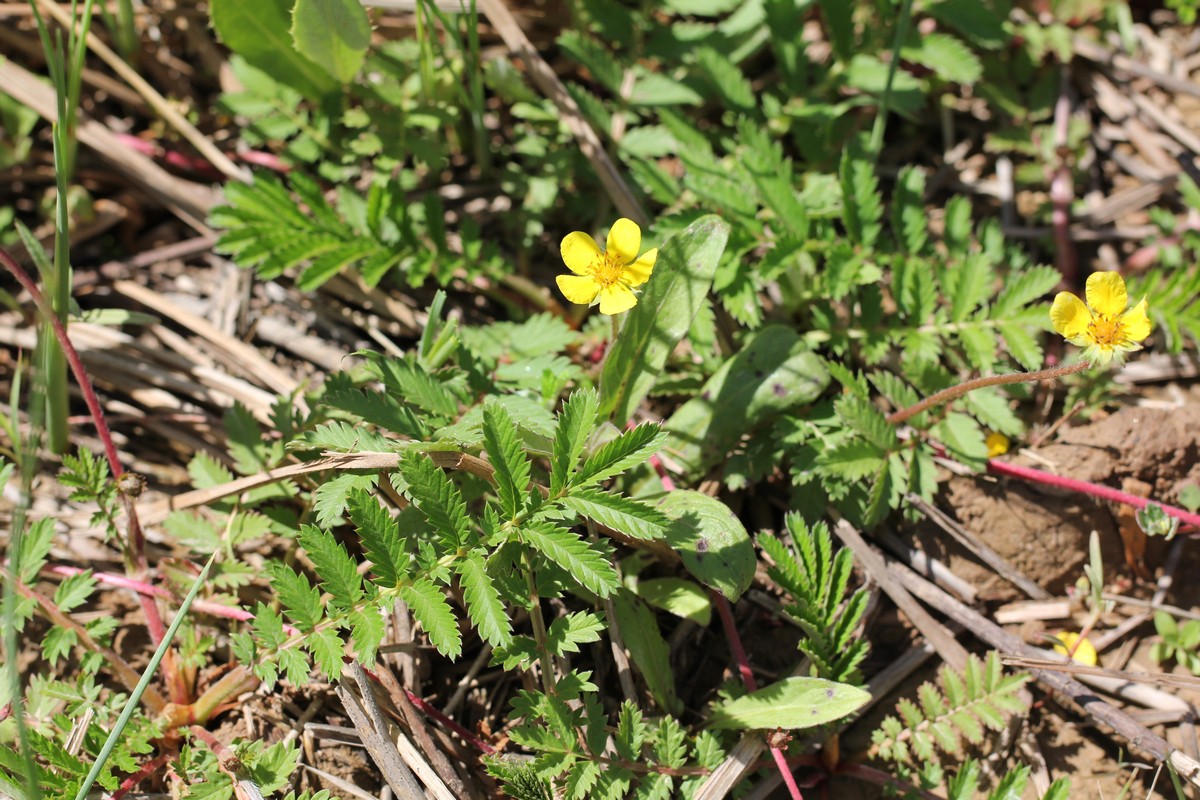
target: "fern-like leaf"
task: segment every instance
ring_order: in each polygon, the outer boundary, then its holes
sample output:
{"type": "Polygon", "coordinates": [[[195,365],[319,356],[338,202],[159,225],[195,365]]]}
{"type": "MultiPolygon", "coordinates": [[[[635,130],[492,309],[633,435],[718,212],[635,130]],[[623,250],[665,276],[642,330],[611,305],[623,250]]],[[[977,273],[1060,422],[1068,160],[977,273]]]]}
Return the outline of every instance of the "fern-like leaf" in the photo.
{"type": "Polygon", "coordinates": [[[607,556],[571,531],[546,522],[536,522],[519,528],[519,538],[552,562],[560,566],[584,587],[602,597],[608,597],[619,585],[619,578],[607,556]]]}
{"type": "Polygon", "coordinates": [[[427,579],[421,578],[410,585],[401,589],[401,596],[408,605],[413,615],[420,623],[439,652],[450,658],[457,658],[461,653],[462,643],[457,621],[440,587],[427,579]]]}
{"type": "Polygon", "coordinates": [[[494,479],[501,508],[508,519],[515,519],[522,510],[530,477],[530,463],[519,442],[511,419],[503,407],[495,402],[486,402],[483,412],[483,430],[484,444],[494,470],[494,479]]]}
{"type": "Polygon", "coordinates": [[[458,558],[454,564],[463,589],[465,604],[468,616],[482,638],[499,649],[508,646],[512,640],[511,622],[505,610],[498,588],[487,573],[483,557],[479,552],[472,552],[458,558]]]}

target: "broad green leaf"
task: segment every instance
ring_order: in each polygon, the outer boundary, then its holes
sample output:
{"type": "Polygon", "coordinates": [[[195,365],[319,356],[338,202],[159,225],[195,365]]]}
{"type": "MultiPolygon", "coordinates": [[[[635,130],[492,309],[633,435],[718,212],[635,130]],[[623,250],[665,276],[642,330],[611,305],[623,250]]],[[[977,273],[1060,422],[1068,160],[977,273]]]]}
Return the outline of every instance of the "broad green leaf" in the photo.
{"type": "Polygon", "coordinates": [[[790,677],[748,695],[726,703],[715,708],[709,724],[715,728],[756,729],[803,729],[842,719],[850,715],[870,700],[870,693],[857,687],[816,678],[790,677]]]}
{"type": "Polygon", "coordinates": [[[661,373],[668,357],[678,343],[687,333],[710,289],[713,275],[729,235],[730,226],[717,217],[710,215],[702,218],[666,241],[660,251],[654,271],[635,307],[627,312],[616,341],[606,358],[600,381],[601,415],[616,420],[619,425],[630,419],[661,373]]]}
{"type": "Polygon", "coordinates": [[[452,659],[457,658],[461,653],[462,643],[457,621],[440,587],[427,579],[417,579],[411,586],[401,588],[401,596],[408,605],[413,615],[420,623],[439,652],[452,659]]]}
{"type": "Polygon", "coordinates": [[[668,449],[672,458],[691,476],[699,476],[724,459],[746,433],[752,433],[783,411],[814,401],[828,385],[829,376],[821,359],[809,351],[803,340],[792,329],[781,326],[767,326],[759,331],[739,353],[727,361],[709,380],[701,393],[677,409],[663,428],[669,434],[668,449]]]}
{"type": "Polygon", "coordinates": [[[482,557],[479,552],[472,552],[460,557],[455,563],[455,569],[458,573],[463,590],[465,604],[468,616],[483,639],[496,647],[506,647],[512,640],[511,622],[506,612],[497,587],[488,574],[482,557]]]}
{"type": "Polygon", "coordinates": [[[684,619],[689,619],[704,628],[711,622],[712,604],[708,594],[696,584],[687,580],[676,578],[663,578],[639,581],[636,588],[637,595],[650,604],[684,619]]]}
{"type": "Polygon", "coordinates": [[[646,681],[647,687],[659,706],[670,713],[680,713],[680,703],[676,695],[675,678],[669,660],[669,647],[658,627],[655,616],[651,609],[636,596],[626,591],[619,591],[614,598],[614,609],[621,636],[633,662],[646,681]]]}
{"type": "Polygon", "coordinates": [[[704,584],[718,591],[732,602],[736,601],[752,582],[756,565],[756,556],[748,534],[737,516],[721,501],[694,490],[681,489],[669,493],[660,500],[659,507],[673,522],[667,531],[667,541],[679,555],[688,571],[704,584]]]}
{"type": "Polygon", "coordinates": [[[295,50],[290,33],[292,0],[256,0],[250,3],[243,0],[212,0],[209,7],[211,21],[222,41],[234,52],[240,55],[250,64],[266,73],[275,80],[293,87],[310,99],[320,99],[336,89],[337,85],[323,68],[295,50]]]}

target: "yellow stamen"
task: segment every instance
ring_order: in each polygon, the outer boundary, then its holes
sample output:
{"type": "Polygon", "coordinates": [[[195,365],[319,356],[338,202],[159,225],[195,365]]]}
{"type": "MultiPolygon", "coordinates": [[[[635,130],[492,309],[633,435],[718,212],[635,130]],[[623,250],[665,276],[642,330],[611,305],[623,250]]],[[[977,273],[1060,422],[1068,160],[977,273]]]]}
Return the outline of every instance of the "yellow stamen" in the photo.
{"type": "Polygon", "coordinates": [[[598,256],[588,268],[589,273],[597,283],[606,288],[618,284],[621,280],[624,268],[615,255],[605,252],[598,256]]]}
{"type": "Polygon", "coordinates": [[[1089,338],[1096,344],[1102,346],[1112,346],[1122,342],[1126,338],[1123,330],[1123,326],[1120,320],[1110,318],[1106,315],[1097,314],[1088,325],[1089,338]]]}

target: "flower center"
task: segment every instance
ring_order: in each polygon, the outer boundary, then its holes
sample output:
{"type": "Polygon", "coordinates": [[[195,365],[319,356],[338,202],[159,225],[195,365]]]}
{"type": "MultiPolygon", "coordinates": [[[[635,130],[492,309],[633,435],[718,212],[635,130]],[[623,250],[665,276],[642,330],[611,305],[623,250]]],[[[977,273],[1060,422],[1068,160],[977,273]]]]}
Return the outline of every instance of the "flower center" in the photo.
{"type": "Polygon", "coordinates": [[[590,274],[602,287],[607,288],[619,283],[624,271],[616,256],[606,252],[598,256],[589,267],[590,274]]]}
{"type": "Polygon", "coordinates": [[[1119,318],[1114,319],[1104,315],[1096,315],[1088,326],[1089,337],[1098,345],[1111,346],[1121,343],[1125,340],[1123,325],[1119,318]]]}

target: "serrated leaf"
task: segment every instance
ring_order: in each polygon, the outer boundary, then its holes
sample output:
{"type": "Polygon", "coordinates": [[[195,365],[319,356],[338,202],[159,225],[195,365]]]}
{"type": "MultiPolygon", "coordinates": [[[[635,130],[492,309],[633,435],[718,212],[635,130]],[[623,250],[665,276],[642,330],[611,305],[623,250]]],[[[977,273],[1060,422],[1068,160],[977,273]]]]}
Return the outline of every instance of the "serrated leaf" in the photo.
{"type": "Polygon", "coordinates": [[[365,491],[354,490],[347,499],[347,509],[362,542],[366,557],[374,563],[372,569],[381,587],[388,588],[396,586],[408,574],[408,559],[397,522],[374,497],[365,491]]]}
{"type": "Polygon", "coordinates": [[[712,85],[725,102],[728,108],[746,113],[754,110],[757,106],[755,90],[738,67],[721,53],[710,47],[700,47],[694,53],[696,62],[706,75],[712,85]]]}
{"type": "Polygon", "coordinates": [[[424,454],[411,451],[404,454],[399,463],[399,472],[406,484],[402,489],[416,507],[420,509],[432,526],[449,546],[457,548],[467,543],[470,538],[471,527],[462,495],[451,479],[424,454]]]}
{"type": "Polygon", "coordinates": [[[662,512],[637,500],[593,489],[576,490],[561,501],[563,505],[600,524],[634,539],[650,541],[662,538],[671,522],[662,512]]]}
{"type": "Polygon", "coordinates": [[[565,488],[594,427],[600,399],[593,389],[583,389],[575,392],[565,401],[557,419],[551,462],[550,496],[555,497],[565,488]]]}
{"type": "Polygon", "coordinates": [[[352,612],[349,617],[350,637],[350,642],[358,661],[365,666],[370,666],[375,663],[378,648],[383,638],[385,631],[384,621],[377,608],[370,606],[364,609],[352,612]]]}
{"type": "Polygon", "coordinates": [[[16,571],[22,583],[30,586],[36,581],[41,569],[45,565],[47,556],[53,544],[55,534],[54,521],[49,517],[43,517],[32,523],[20,540],[20,549],[17,556],[16,571]]]}
{"type": "Polygon", "coordinates": [[[817,459],[818,469],[825,474],[833,476],[849,481],[856,481],[868,476],[875,475],[884,464],[885,452],[868,441],[855,440],[822,452],[817,459]]]}
{"type": "Polygon", "coordinates": [[[344,609],[350,608],[362,598],[361,577],[357,574],[356,563],[336,541],[331,533],[311,525],[302,525],[297,540],[307,552],[326,591],[330,593],[335,604],[344,609]]]}
{"type": "Polygon", "coordinates": [[[462,643],[457,621],[440,587],[427,579],[421,578],[409,586],[401,588],[400,593],[413,615],[420,623],[439,652],[452,659],[457,658],[461,653],[462,643]]]}
{"type": "Polygon", "coordinates": [[[455,569],[458,574],[463,590],[466,609],[469,618],[483,639],[496,647],[506,647],[512,642],[512,627],[497,587],[487,573],[483,558],[479,552],[472,552],[458,558],[455,562],[455,569]]]}
{"type": "Polygon", "coordinates": [[[315,663],[329,681],[336,680],[340,675],[342,671],[344,651],[344,644],[335,629],[325,628],[311,632],[303,638],[304,645],[310,653],[315,663]]]}
{"type": "Polygon", "coordinates": [[[501,508],[508,519],[515,519],[524,507],[525,495],[530,480],[530,464],[515,434],[513,423],[502,406],[490,401],[484,404],[483,417],[483,427],[484,445],[494,470],[494,479],[501,508]]]}
{"type": "Polygon", "coordinates": [[[96,586],[96,581],[92,576],[92,571],[89,569],[82,572],[66,577],[54,592],[54,603],[61,611],[69,613],[87,600],[94,591],[96,586]]]}
{"type": "Polygon", "coordinates": [[[323,609],[320,599],[320,592],[312,586],[306,577],[298,574],[290,568],[278,562],[269,562],[266,571],[271,581],[272,587],[296,627],[303,631],[310,631],[322,618],[323,609]]]}
{"type": "Polygon", "coordinates": [[[567,572],[584,587],[603,598],[608,596],[619,586],[619,579],[614,568],[607,558],[574,533],[549,523],[533,523],[520,528],[518,532],[520,539],[567,572]]]}
{"type": "Polygon", "coordinates": [[[845,718],[870,701],[870,693],[856,687],[815,678],[791,677],[780,681],[760,690],[716,707],[710,719],[710,726],[716,728],[757,729],[783,728],[790,729],[803,729],[845,718]]]}
{"type": "Polygon", "coordinates": [[[606,443],[586,460],[575,476],[569,482],[573,488],[581,488],[602,482],[644,462],[661,447],[667,437],[656,424],[644,423],[622,433],[614,439],[606,443]]]}
{"type": "Polygon", "coordinates": [[[902,57],[932,69],[943,81],[967,84],[972,84],[982,76],[983,68],[979,59],[961,40],[948,34],[934,32],[921,35],[918,46],[901,48],[902,57]]]}

